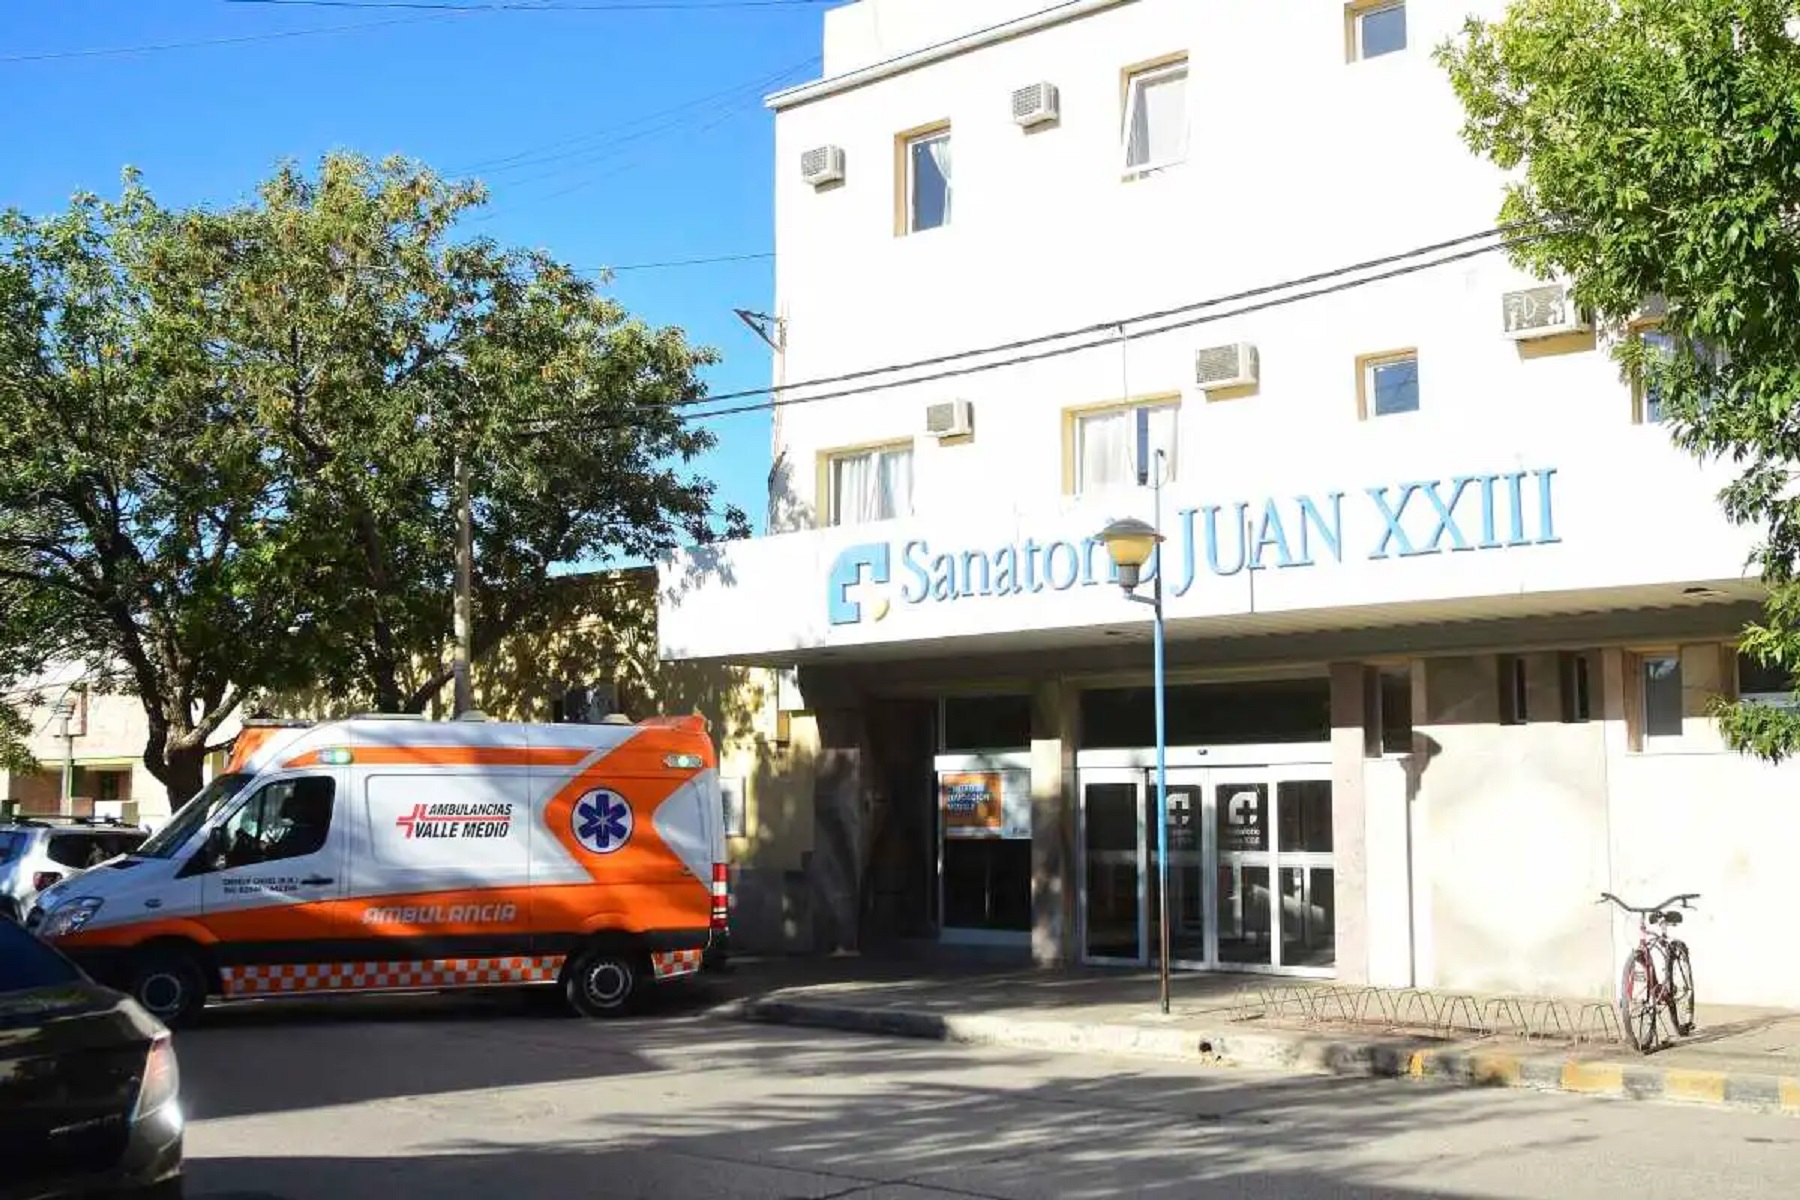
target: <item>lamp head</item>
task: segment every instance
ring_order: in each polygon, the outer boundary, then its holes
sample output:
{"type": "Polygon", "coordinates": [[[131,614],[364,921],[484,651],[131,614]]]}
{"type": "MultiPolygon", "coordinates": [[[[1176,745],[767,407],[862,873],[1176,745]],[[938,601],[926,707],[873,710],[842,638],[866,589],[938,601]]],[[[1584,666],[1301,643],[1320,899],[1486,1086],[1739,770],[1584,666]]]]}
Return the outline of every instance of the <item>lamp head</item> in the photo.
{"type": "Polygon", "coordinates": [[[1105,547],[1116,569],[1121,586],[1128,591],[1135,589],[1140,581],[1142,569],[1163,539],[1162,535],[1149,523],[1133,518],[1126,518],[1110,523],[1096,536],[1105,547]]]}

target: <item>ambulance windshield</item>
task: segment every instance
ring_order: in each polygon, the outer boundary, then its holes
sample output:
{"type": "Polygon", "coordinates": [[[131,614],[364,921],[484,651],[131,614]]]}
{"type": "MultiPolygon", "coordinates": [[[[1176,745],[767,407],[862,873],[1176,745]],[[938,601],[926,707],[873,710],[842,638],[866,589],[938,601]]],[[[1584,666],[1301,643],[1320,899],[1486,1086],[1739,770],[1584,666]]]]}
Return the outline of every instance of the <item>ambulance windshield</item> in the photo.
{"type": "Polygon", "coordinates": [[[146,858],[168,858],[186,844],[196,830],[202,826],[226,803],[241,791],[253,776],[249,773],[236,773],[218,776],[177,812],[167,824],[148,839],[135,851],[134,856],[146,858]]]}

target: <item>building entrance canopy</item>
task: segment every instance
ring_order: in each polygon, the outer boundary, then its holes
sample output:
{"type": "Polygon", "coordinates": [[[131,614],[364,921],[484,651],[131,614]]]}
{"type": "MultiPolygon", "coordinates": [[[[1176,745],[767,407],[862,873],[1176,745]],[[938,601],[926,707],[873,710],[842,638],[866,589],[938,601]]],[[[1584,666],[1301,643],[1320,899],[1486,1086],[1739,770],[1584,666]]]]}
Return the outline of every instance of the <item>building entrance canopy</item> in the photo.
{"type": "MultiPolygon", "coordinates": [[[[1657,435],[1604,446],[1564,446],[1552,455],[1470,447],[1450,453],[1359,454],[1356,461],[1209,461],[1194,455],[1165,492],[1164,544],[1146,574],[1162,571],[1170,621],[1364,611],[1348,624],[1366,624],[1368,608],[1515,598],[1520,616],[1532,614],[1531,597],[1630,590],[1630,605],[1660,602],[1644,590],[1668,585],[1667,603],[1680,602],[1682,587],[1702,583],[1741,584],[1755,535],[1725,520],[1715,498],[1728,473],[1700,467],[1657,435]]],[[[659,630],[665,658],[803,661],[820,651],[1010,635],[1045,645],[1043,634],[1135,625],[1148,618],[1121,601],[1106,552],[1093,536],[1113,518],[1151,515],[1148,490],[1129,489],[1053,503],[790,533],[677,555],[660,566],[659,630]]]]}

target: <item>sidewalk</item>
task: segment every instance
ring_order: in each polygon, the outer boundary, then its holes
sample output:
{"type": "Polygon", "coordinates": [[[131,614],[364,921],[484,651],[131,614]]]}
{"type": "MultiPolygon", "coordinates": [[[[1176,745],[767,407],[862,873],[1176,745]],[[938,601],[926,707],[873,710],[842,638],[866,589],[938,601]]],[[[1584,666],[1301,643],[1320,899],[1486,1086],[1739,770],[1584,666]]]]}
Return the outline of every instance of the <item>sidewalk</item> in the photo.
{"type": "Polygon", "coordinates": [[[1361,1076],[1426,1078],[1471,1086],[1526,1087],[1629,1098],[1689,1102],[1800,1114],[1800,1012],[1700,1005],[1696,1033],[1645,1057],[1619,1041],[1616,1019],[1601,1002],[1365,989],[1260,976],[1176,973],[1169,1016],[1160,1014],[1155,973],[1106,970],[1043,971],[908,956],[903,959],[875,958],[741,960],[713,986],[727,997],[714,1013],[738,1019],[1053,1052],[1147,1056],[1219,1068],[1247,1067],[1361,1076]]]}

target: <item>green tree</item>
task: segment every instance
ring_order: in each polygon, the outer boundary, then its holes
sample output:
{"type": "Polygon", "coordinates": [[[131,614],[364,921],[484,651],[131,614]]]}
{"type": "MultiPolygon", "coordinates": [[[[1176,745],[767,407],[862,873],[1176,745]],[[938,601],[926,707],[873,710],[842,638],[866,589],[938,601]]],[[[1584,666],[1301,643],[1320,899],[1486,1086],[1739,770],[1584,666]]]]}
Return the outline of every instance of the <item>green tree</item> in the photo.
{"type": "MultiPolygon", "coordinates": [[[[1800,668],[1800,491],[1793,486],[1800,450],[1800,50],[1794,34],[1800,3],[1792,0],[1515,0],[1502,21],[1472,20],[1436,53],[1465,109],[1464,140],[1508,175],[1500,220],[1518,227],[1510,256],[1541,277],[1567,277],[1576,301],[1612,329],[1659,306],[1664,339],[1619,338],[1613,351],[1624,369],[1656,393],[1673,440],[1700,459],[1731,461],[1740,469],[1719,499],[1729,519],[1760,531],[1756,562],[1769,592],[1763,619],[1745,630],[1742,647],[1766,665],[1800,668]]],[[[1715,709],[1728,742],[1742,751],[1778,761],[1800,750],[1800,714],[1769,707],[1722,703],[1715,709]]]]}
{"type": "Polygon", "coordinates": [[[649,328],[551,256],[454,236],[456,219],[485,198],[477,185],[445,182],[417,164],[330,155],[312,176],[284,167],[248,202],[215,210],[165,210],[130,174],[119,202],[79,197],[65,215],[0,217],[0,575],[14,597],[0,612],[0,661],[22,671],[53,659],[79,657],[101,671],[120,663],[152,726],[144,761],[177,798],[196,790],[208,741],[245,698],[305,691],[342,703],[421,711],[448,681],[458,463],[466,470],[476,527],[476,651],[547,619],[544,583],[558,564],[646,557],[673,544],[747,532],[742,513],[715,507],[713,485],[683,469],[714,440],[678,411],[705,394],[698,372],[714,358],[672,329],[649,328]]]}

